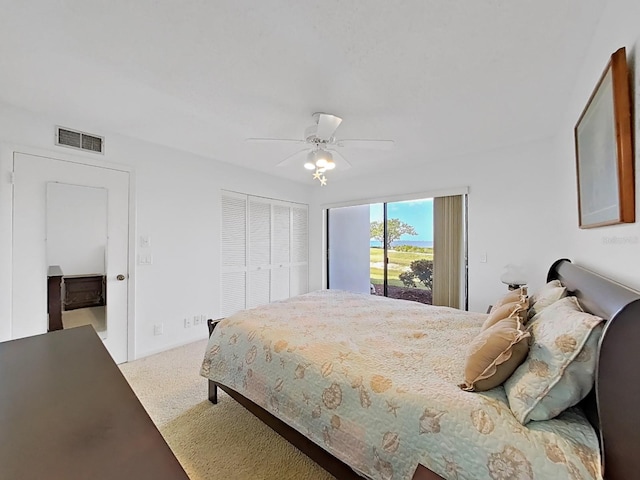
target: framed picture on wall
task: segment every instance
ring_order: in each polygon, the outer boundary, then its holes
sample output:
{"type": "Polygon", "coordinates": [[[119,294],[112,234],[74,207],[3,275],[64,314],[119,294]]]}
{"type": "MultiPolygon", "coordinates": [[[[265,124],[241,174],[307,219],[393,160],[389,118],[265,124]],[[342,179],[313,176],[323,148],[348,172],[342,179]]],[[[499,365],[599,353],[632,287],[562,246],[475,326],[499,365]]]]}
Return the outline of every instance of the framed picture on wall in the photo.
{"type": "Polygon", "coordinates": [[[590,228],[623,223],[633,223],[635,219],[634,166],[629,78],[625,48],[620,48],[612,56],[574,129],[577,175],[579,224],[580,228],[590,228]]]}

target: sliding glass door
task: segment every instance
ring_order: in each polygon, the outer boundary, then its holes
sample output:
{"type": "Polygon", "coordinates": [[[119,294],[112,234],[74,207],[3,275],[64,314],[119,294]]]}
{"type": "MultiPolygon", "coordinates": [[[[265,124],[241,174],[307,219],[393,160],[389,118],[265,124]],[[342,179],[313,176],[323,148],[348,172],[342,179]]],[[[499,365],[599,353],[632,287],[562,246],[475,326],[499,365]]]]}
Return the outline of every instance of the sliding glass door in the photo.
{"type": "Polygon", "coordinates": [[[334,289],[345,290],[357,293],[370,293],[369,264],[368,248],[369,242],[369,205],[335,208],[328,210],[327,232],[328,287],[334,289]]]}
{"type": "Polygon", "coordinates": [[[428,304],[432,304],[433,264],[433,199],[428,199],[370,205],[370,214],[370,258],[371,280],[376,295],[383,295],[393,298],[406,299],[428,304]]]}
{"type": "Polygon", "coordinates": [[[386,252],[384,240],[384,232],[385,204],[380,203],[369,205],[369,238],[369,265],[370,285],[371,293],[376,295],[387,296],[387,285],[386,252]]]}
{"type": "Polygon", "coordinates": [[[427,198],[407,201],[383,203],[328,209],[327,230],[328,254],[327,271],[329,288],[365,293],[432,304],[460,307],[465,305],[466,293],[466,203],[462,195],[448,197],[427,198]]]}

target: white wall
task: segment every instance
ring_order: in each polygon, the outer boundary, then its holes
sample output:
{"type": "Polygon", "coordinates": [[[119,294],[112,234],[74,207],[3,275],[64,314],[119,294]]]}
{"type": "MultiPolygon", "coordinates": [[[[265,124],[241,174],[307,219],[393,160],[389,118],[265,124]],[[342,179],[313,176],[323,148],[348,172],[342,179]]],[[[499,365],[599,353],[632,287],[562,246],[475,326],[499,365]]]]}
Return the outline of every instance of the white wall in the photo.
{"type": "Polygon", "coordinates": [[[549,266],[556,258],[567,258],[639,290],[640,288],[640,169],[638,164],[640,129],[640,122],[637,118],[640,111],[640,3],[636,0],[609,0],[592,42],[574,54],[585,57],[583,66],[576,76],[576,84],[568,101],[567,114],[555,138],[452,159],[429,159],[422,167],[408,170],[398,169],[397,173],[362,178],[356,182],[340,183],[335,175],[330,186],[317,192],[313,208],[310,212],[312,239],[310,265],[313,288],[322,288],[322,206],[335,203],[456,187],[469,185],[469,293],[471,310],[482,311],[505,289],[498,279],[505,265],[511,263],[522,265],[528,272],[530,286],[535,290],[543,283],[549,266]],[[636,223],[584,230],[578,229],[577,193],[573,128],[607,63],[611,54],[621,46],[625,46],[631,71],[635,122],[636,223]],[[487,263],[480,263],[480,257],[487,253],[487,263]]]}
{"type": "Polygon", "coordinates": [[[370,294],[370,212],[369,205],[335,208],[330,210],[329,221],[329,268],[330,274],[329,278],[330,288],[345,290],[357,293],[370,294]]]}
{"type": "Polygon", "coordinates": [[[331,186],[316,191],[317,195],[310,211],[311,233],[310,279],[316,282],[310,289],[321,288],[323,257],[321,241],[322,219],[322,206],[364,199],[390,197],[415,192],[415,198],[425,198],[446,189],[469,188],[469,310],[485,312],[489,304],[506,292],[506,286],[499,281],[506,264],[520,264],[527,270],[530,285],[535,289],[543,284],[549,267],[553,261],[569,254],[559,228],[564,220],[557,206],[556,192],[562,187],[558,174],[560,168],[553,155],[554,142],[549,138],[540,141],[462,157],[427,161],[420,167],[409,169],[398,168],[396,172],[342,182],[338,180],[339,174],[333,175],[331,186]],[[487,263],[480,262],[486,253],[487,263]]]}
{"type": "Polygon", "coordinates": [[[563,209],[564,220],[562,224],[569,245],[568,254],[573,260],[640,291],[640,169],[638,164],[640,131],[640,40],[640,2],[636,0],[609,0],[592,42],[580,54],[586,56],[582,68],[577,75],[577,82],[570,98],[566,117],[558,136],[557,150],[555,156],[560,172],[563,188],[558,195],[558,203],[563,209]],[[578,226],[575,161],[573,129],[601,75],[612,53],[621,47],[626,47],[631,81],[635,120],[635,153],[636,223],[581,230],[578,226]]]}
{"type": "Polygon", "coordinates": [[[47,261],[48,265],[59,265],[65,275],[100,274],[105,273],[105,253],[107,238],[107,189],[57,183],[49,183],[47,187],[46,228],[47,261]]]}
{"type": "Polygon", "coordinates": [[[217,316],[219,311],[220,190],[225,189],[301,203],[309,203],[308,186],[298,184],[195,155],[101,131],[94,132],[106,136],[104,156],[79,152],[54,146],[54,126],[60,124],[92,132],[91,126],[77,125],[67,119],[46,119],[36,114],[0,104],[0,340],[10,339],[11,285],[11,191],[10,178],[13,151],[25,150],[55,157],[97,159],[134,167],[136,204],[136,237],[151,236],[151,248],[137,249],[153,255],[153,265],[136,267],[135,349],[136,358],[208,336],[205,325],[184,329],[183,318],[196,315],[217,316]],[[153,324],[164,323],[164,335],[153,336],[153,324]]]}

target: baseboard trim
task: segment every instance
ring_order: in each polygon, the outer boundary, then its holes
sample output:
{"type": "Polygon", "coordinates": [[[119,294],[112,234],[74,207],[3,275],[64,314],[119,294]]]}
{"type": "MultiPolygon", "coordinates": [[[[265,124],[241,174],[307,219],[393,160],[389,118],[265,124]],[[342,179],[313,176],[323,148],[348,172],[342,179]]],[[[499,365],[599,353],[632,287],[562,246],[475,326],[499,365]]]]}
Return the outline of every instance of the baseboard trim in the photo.
{"type": "MultiPolygon", "coordinates": [[[[160,348],[149,350],[142,352],[137,352],[136,357],[132,360],[128,360],[131,361],[136,360],[153,355],[177,348],[209,338],[208,337],[207,331],[205,328],[200,337],[188,339],[168,345],[160,348]]],[[[203,359],[204,357],[204,350],[203,352],[203,359]]]]}

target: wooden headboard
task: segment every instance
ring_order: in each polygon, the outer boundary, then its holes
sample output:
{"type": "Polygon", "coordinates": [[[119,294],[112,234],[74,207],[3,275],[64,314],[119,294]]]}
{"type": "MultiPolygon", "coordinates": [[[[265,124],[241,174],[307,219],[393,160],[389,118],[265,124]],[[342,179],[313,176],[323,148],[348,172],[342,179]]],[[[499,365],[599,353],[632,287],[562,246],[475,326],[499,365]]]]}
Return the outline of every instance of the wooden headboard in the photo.
{"type": "Polygon", "coordinates": [[[617,480],[640,478],[640,293],[570,262],[566,258],[555,262],[549,270],[547,281],[558,279],[568,290],[570,294],[576,296],[585,310],[607,320],[599,346],[594,390],[581,404],[591,422],[599,432],[603,463],[604,479],[617,480]]]}

